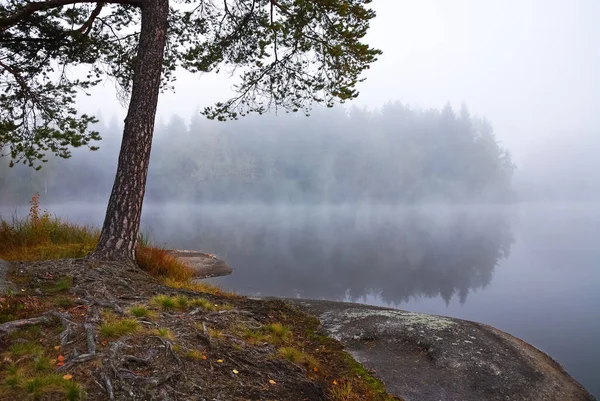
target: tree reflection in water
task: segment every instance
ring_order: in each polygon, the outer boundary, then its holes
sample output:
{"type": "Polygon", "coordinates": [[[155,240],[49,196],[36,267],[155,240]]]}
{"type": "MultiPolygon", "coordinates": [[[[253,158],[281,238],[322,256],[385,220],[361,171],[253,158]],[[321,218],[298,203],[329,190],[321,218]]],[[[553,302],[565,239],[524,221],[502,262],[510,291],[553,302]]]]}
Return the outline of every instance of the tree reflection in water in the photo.
{"type": "MultiPolygon", "coordinates": [[[[217,280],[222,286],[246,294],[254,294],[359,301],[370,295],[379,296],[383,302],[396,305],[415,297],[441,297],[448,303],[455,294],[461,304],[466,302],[469,292],[488,286],[499,261],[507,256],[514,241],[507,214],[488,210],[476,212],[452,209],[418,209],[347,207],[238,207],[194,207],[185,213],[186,230],[161,234],[169,244],[214,252],[225,259],[234,269],[233,275],[217,280]]],[[[151,213],[150,226],[181,227],[172,221],[175,215],[151,213]],[[162,219],[169,219],[170,223],[160,224],[162,219]]]]}

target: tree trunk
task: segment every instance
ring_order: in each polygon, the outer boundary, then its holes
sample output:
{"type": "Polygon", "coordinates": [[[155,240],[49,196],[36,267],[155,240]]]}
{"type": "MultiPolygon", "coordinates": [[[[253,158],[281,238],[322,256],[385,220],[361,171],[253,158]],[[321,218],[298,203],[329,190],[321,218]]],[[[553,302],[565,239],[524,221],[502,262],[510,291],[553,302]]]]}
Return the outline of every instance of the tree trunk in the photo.
{"type": "Polygon", "coordinates": [[[98,245],[91,258],[134,261],[150,156],[163,62],[167,33],[169,6],[169,0],[145,0],[141,6],[142,18],[138,52],[134,68],[131,98],[124,126],[124,130],[116,175],[98,245]]]}

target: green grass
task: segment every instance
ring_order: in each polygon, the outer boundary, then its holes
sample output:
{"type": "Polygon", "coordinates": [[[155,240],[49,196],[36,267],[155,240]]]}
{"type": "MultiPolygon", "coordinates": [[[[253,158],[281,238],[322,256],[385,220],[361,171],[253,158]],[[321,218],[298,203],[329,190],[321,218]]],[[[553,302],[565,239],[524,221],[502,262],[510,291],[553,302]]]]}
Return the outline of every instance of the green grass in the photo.
{"type": "Polygon", "coordinates": [[[160,337],[170,340],[174,340],[175,338],[174,334],[167,328],[158,328],[154,330],[153,329],[152,333],[160,337]]]}
{"type": "MultiPolygon", "coordinates": [[[[40,344],[32,341],[12,343],[4,354],[0,356],[4,360],[0,365],[0,399],[25,400],[61,400],[74,401],[81,400],[85,394],[81,385],[72,380],[67,380],[60,374],[54,373],[54,361],[44,354],[44,350],[40,344]]],[[[19,330],[24,335],[28,330],[19,330]]],[[[14,341],[14,337],[10,336],[8,337],[14,341]]]]}
{"type": "Polygon", "coordinates": [[[38,356],[34,358],[34,360],[33,365],[36,371],[40,372],[44,372],[51,371],[53,367],[53,365],[51,359],[47,357],[43,356],[38,356]]]}
{"type": "Polygon", "coordinates": [[[141,325],[137,320],[128,318],[120,319],[109,313],[103,313],[104,322],[99,326],[99,331],[101,335],[105,338],[115,338],[130,334],[137,332],[141,329],[141,325]]]}
{"type": "Polygon", "coordinates": [[[306,362],[306,354],[303,352],[293,347],[287,346],[279,349],[279,355],[285,359],[296,364],[302,364],[306,362]]]}
{"type": "Polygon", "coordinates": [[[150,301],[150,305],[151,304],[160,308],[164,310],[172,310],[176,308],[177,307],[177,303],[175,298],[167,296],[168,295],[156,295],[158,296],[154,296],[150,301]]]}
{"type": "Polygon", "coordinates": [[[284,343],[289,341],[291,337],[291,330],[286,326],[280,323],[270,323],[264,327],[265,331],[271,335],[274,341],[278,343],[282,342],[284,343]]]}
{"type": "Polygon", "coordinates": [[[204,298],[194,298],[190,303],[192,306],[197,307],[203,309],[207,311],[212,311],[216,309],[215,304],[204,298]]]}
{"type": "Polygon", "coordinates": [[[198,360],[203,359],[204,354],[201,351],[193,349],[194,350],[190,350],[186,353],[186,357],[194,360],[198,360]]]}
{"type": "Polygon", "coordinates": [[[150,310],[143,306],[134,306],[129,309],[129,312],[135,317],[140,318],[149,317],[150,315],[150,310]]]}
{"type": "Polygon", "coordinates": [[[74,300],[68,297],[60,296],[62,297],[57,297],[53,299],[53,303],[57,306],[62,308],[67,309],[73,306],[74,304],[74,300]]]}
{"type": "Polygon", "coordinates": [[[175,298],[175,302],[177,307],[181,309],[184,309],[188,307],[190,303],[189,299],[185,296],[184,295],[180,295],[175,298]]]}
{"type": "Polygon", "coordinates": [[[43,353],[43,349],[41,345],[37,343],[31,342],[21,342],[13,344],[9,349],[9,353],[16,358],[24,356],[41,356],[43,353]]]}

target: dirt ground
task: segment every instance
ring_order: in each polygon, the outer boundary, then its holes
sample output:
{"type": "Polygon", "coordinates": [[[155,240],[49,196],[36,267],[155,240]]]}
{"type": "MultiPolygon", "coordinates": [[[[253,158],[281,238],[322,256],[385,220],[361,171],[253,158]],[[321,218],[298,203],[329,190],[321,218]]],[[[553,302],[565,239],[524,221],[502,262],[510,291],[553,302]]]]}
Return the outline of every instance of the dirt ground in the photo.
{"type": "Polygon", "coordinates": [[[3,362],[0,372],[0,400],[32,399],[153,400],[385,400],[398,399],[386,394],[381,383],[344,351],[341,343],[321,334],[318,320],[279,300],[253,300],[231,294],[198,292],[167,287],[132,265],[76,259],[38,262],[17,262],[10,265],[7,276],[14,290],[0,296],[0,352],[3,362]]]}

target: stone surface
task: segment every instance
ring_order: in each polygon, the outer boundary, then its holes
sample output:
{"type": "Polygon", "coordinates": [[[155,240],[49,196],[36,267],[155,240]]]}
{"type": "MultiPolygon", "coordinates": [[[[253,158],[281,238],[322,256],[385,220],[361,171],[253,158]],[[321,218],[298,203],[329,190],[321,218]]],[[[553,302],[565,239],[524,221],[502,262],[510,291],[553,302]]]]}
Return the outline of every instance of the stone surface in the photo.
{"type": "Polygon", "coordinates": [[[232,269],[224,261],[219,259],[213,255],[197,251],[183,250],[169,250],[168,252],[180,261],[195,270],[194,278],[197,279],[228,275],[232,273],[232,269]]]}
{"type": "Polygon", "coordinates": [[[519,339],[487,325],[463,320],[349,303],[292,299],[285,300],[318,317],[326,333],[342,342],[356,359],[383,381],[388,391],[408,401],[421,401],[544,400],[548,401],[591,400],[595,399],[556,362],[543,352],[519,339]]]}
{"type": "Polygon", "coordinates": [[[7,280],[7,274],[9,267],[9,263],[1,259],[0,260],[0,295],[5,295],[10,292],[14,292],[18,290],[15,285],[7,280]]]}

